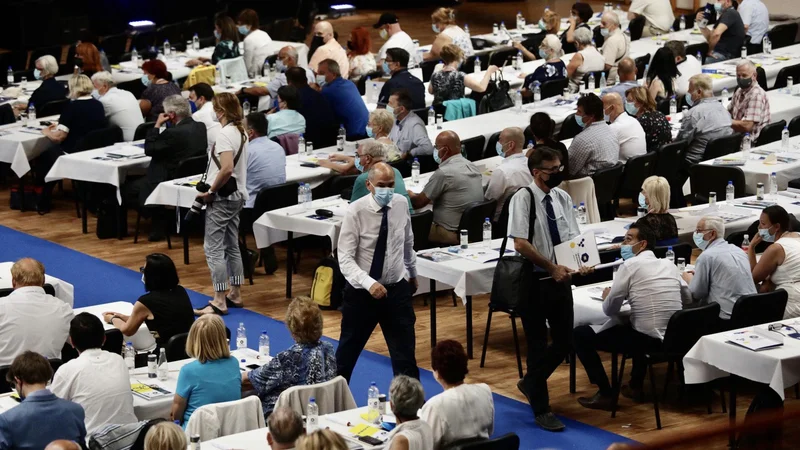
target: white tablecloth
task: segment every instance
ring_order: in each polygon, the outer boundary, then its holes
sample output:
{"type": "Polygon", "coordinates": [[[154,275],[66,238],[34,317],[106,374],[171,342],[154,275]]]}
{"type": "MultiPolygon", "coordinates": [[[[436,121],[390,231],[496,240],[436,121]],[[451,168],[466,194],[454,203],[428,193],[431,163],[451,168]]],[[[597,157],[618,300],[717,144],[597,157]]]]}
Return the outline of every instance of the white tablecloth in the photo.
{"type": "MultiPolygon", "coordinates": [[[[133,309],[133,304],[128,302],[120,301],[74,309],[75,314],[86,312],[97,316],[103,323],[106,331],[115,329],[113,325],[106,323],[103,319],[103,313],[108,312],[113,312],[130,315],[133,309]]],[[[156,341],[144,322],[133,336],[124,336],[125,342],[131,342],[137,351],[152,351],[156,346],[156,341]]]]}
{"type": "MultiPolygon", "coordinates": [[[[28,173],[31,169],[29,161],[34,159],[46,150],[51,144],[48,138],[43,135],[41,131],[24,127],[24,121],[11,124],[3,125],[0,129],[0,162],[9,163],[12,170],[19,178],[28,173]]],[[[58,116],[37,119],[37,121],[47,120],[57,122],[58,116]]]]}
{"type": "MultiPolygon", "coordinates": [[[[765,72],[767,81],[768,88],[772,88],[781,69],[795,65],[800,64],[800,44],[798,44],[774,50],[770,55],[762,53],[747,56],[753,63],[761,65],[765,72]]],[[[736,66],[741,60],[739,57],[728,61],[703,66],[703,70],[716,70],[718,75],[712,75],[714,92],[720,93],[723,88],[727,88],[731,94],[737,86],[736,81],[736,66]]]]}
{"type": "MultiPolygon", "coordinates": [[[[45,283],[53,286],[56,297],[72,306],[74,303],[74,288],[72,284],[47,274],[45,274],[45,283]]],[[[13,262],[4,262],[0,264],[0,288],[11,288],[12,284],[11,273],[10,273],[13,262]]]]}

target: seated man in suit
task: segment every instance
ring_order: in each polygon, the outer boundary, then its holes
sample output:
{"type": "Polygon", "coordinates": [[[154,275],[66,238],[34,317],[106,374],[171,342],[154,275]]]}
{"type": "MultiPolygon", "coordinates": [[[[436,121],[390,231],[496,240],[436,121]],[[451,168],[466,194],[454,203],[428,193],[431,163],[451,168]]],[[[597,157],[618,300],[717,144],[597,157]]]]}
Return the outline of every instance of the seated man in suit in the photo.
{"type": "Polygon", "coordinates": [[[85,443],[86,433],[84,422],[85,414],[83,408],[76,403],[58,398],[45,387],[54,374],[49,361],[40,354],[30,351],[26,351],[15,358],[6,377],[13,383],[21,400],[20,404],[0,415],[0,449],[44,449],[52,441],[61,439],[85,443]]]}
{"type": "MultiPolygon", "coordinates": [[[[145,154],[152,159],[145,176],[126,184],[124,188],[126,205],[143,208],[146,200],[159,183],[172,179],[179,163],[189,158],[204,155],[208,149],[206,126],[201,122],[195,121],[191,116],[191,110],[188,101],[178,94],[163,99],[164,112],[160,114],[154,127],[147,131],[145,143],[145,154]],[[163,132],[160,128],[166,124],[170,124],[163,132]]],[[[163,208],[152,208],[153,223],[149,237],[150,242],[164,239],[163,208]]]]}

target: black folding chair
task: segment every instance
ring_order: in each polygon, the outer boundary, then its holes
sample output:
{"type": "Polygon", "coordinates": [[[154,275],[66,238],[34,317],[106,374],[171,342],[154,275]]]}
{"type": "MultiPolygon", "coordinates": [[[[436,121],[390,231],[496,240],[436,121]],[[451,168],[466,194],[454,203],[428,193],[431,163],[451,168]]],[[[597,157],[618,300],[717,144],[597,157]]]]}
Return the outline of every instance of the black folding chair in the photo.
{"type": "Polygon", "coordinates": [[[790,23],[788,24],[778,25],[768,32],[768,35],[773,49],[777,49],[795,44],[798,31],[798,23],[790,23]]]}
{"type": "Polygon", "coordinates": [[[499,140],[500,132],[494,132],[489,138],[485,147],[483,154],[483,159],[489,158],[497,155],[495,150],[496,144],[499,140]]]}
{"type": "Polygon", "coordinates": [[[703,160],[709,160],[717,158],[740,151],[743,137],[742,133],[734,133],[728,136],[712,139],[706,144],[706,148],[704,153],[703,160]]]}
{"type": "Polygon", "coordinates": [[[734,198],[740,198],[746,196],[745,189],[746,182],[744,174],[741,168],[737,167],[716,166],[703,164],[697,164],[689,168],[691,192],[694,197],[694,204],[708,203],[708,198],[709,192],[715,192],[718,200],[723,200],[729,180],[734,183],[734,198]]]}
{"type": "Polygon", "coordinates": [[[174,335],[170,338],[165,347],[165,351],[168,362],[177,361],[190,358],[185,352],[186,343],[189,333],[187,332],[174,335]]]}
{"type": "Polygon", "coordinates": [[[616,215],[616,211],[614,201],[617,189],[624,170],[624,165],[619,162],[614,166],[596,171],[591,177],[595,186],[595,193],[600,214],[602,220],[613,220],[616,215]]]}
{"type": "Polygon", "coordinates": [[[783,319],[788,298],[787,292],[781,289],[765,293],[746,295],[741,297],[735,302],[727,328],[730,330],[780,321],[783,319]]]}
{"type": "Polygon", "coordinates": [[[429,61],[425,61],[419,64],[422,71],[423,78],[423,82],[425,83],[429,82],[435,67],[439,62],[438,60],[433,60],[429,61]]]}
{"type": "Polygon", "coordinates": [[[699,52],[701,57],[700,62],[703,63],[708,52],[708,43],[700,43],[696,44],[689,45],[685,47],[686,55],[691,55],[696,57],[699,52]]]}
{"type": "Polygon", "coordinates": [[[796,64],[788,67],[786,67],[780,70],[777,76],[774,84],[773,89],[779,89],[787,87],[788,83],[787,84],[788,77],[792,76],[793,82],[797,82],[794,80],[800,80],[800,64],[796,64]]]}
{"type": "Polygon", "coordinates": [[[791,138],[795,136],[800,135],[800,116],[796,116],[790,121],[788,126],[791,138]]]}
{"type": "Polygon", "coordinates": [[[496,208],[497,200],[486,200],[478,202],[474,202],[465,209],[462,215],[459,225],[459,230],[468,230],[468,240],[470,243],[482,241],[483,235],[482,236],[484,222],[487,217],[491,219],[494,215],[496,208]]]}
{"type": "Polygon", "coordinates": [[[353,188],[356,178],[358,178],[358,175],[338,175],[333,178],[331,184],[331,195],[339,195],[343,198],[349,200],[352,193],[353,188]]]}
{"type": "Polygon", "coordinates": [[[645,74],[646,69],[649,63],[651,58],[651,54],[646,54],[635,59],[635,65],[637,70],[637,74],[636,79],[638,80],[643,78],[645,74]]]}
{"type": "Polygon", "coordinates": [[[465,153],[465,157],[470,161],[474,162],[480,160],[484,158],[484,148],[486,141],[485,137],[483,135],[479,135],[474,137],[463,140],[461,143],[465,153]]]}
{"type": "Polygon", "coordinates": [[[554,97],[563,94],[564,89],[568,87],[569,83],[569,79],[563,77],[563,79],[547,81],[541,85],[541,98],[544,99],[554,97]]]}
{"type": "Polygon", "coordinates": [[[517,54],[518,50],[513,48],[512,49],[502,50],[497,50],[490,53],[489,58],[489,65],[494,65],[501,68],[510,60],[514,58],[517,54]]]}
{"type": "Polygon", "coordinates": [[[60,100],[52,101],[45,104],[40,107],[36,107],[37,112],[37,116],[42,118],[61,114],[64,107],[68,104],[70,100],[65,98],[66,99],[60,100]]]}
{"type": "Polygon", "coordinates": [[[782,121],[772,123],[767,125],[762,129],[756,142],[754,146],[757,147],[781,140],[784,127],[786,127],[786,120],[780,120],[782,121]]]}
{"type": "Polygon", "coordinates": [[[145,139],[148,130],[154,127],[156,122],[145,122],[137,126],[134,135],[134,141],[145,139]]]}
{"type": "Polygon", "coordinates": [[[644,180],[653,174],[656,168],[656,162],[659,155],[655,152],[650,152],[630,158],[625,164],[621,181],[614,198],[614,204],[615,208],[619,208],[619,198],[637,198],[644,180]]]}
{"type": "Polygon", "coordinates": [[[646,22],[646,18],[642,15],[638,15],[637,17],[629,22],[628,29],[630,36],[631,41],[639,40],[642,36],[646,22]]]}
{"type": "Polygon", "coordinates": [[[575,114],[570,114],[566,118],[562,124],[557,137],[557,140],[562,141],[566,139],[571,139],[578,135],[582,131],[582,127],[578,125],[575,119],[575,114]]]}
{"type": "Polygon", "coordinates": [[[418,251],[430,248],[429,239],[429,235],[433,220],[433,214],[432,210],[428,210],[412,214],[411,217],[412,230],[414,235],[414,250],[418,251]]]}

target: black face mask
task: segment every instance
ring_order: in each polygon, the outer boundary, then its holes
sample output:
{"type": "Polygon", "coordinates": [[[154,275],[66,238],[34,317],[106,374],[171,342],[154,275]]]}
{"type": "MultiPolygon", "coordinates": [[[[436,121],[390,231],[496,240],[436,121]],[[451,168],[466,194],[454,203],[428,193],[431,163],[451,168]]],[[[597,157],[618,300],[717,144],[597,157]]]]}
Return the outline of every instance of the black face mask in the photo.
{"type": "Polygon", "coordinates": [[[548,188],[552,189],[560,185],[564,180],[565,176],[563,172],[552,173],[554,174],[548,174],[549,176],[548,180],[545,180],[544,183],[548,188]]]}
{"type": "Polygon", "coordinates": [[[317,48],[323,45],[324,44],[323,39],[321,36],[314,36],[310,44],[308,56],[309,60],[310,60],[317,48]]]}
{"type": "Polygon", "coordinates": [[[74,60],[74,65],[82,69],[83,67],[84,61],[83,63],[83,58],[79,57],[75,57],[74,60]]]}

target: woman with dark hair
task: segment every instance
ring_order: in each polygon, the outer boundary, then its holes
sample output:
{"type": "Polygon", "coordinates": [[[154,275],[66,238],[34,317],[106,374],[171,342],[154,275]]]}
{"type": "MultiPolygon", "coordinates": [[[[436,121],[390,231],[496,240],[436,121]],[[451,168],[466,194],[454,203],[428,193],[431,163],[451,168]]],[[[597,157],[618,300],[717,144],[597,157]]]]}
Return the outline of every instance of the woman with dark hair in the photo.
{"type": "Polygon", "coordinates": [[[203,57],[198,57],[187,61],[185,66],[192,67],[206,63],[210,63],[216,65],[220,60],[236,58],[240,56],[239,47],[239,35],[234,21],[229,16],[223,15],[215,18],[215,24],[214,35],[217,40],[217,43],[210,59],[203,57]]]}
{"type": "Polygon", "coordinates": [[[81,71],[85,75],[90,78],[96,73],[104,70],[101,61],[101,56],[96,46],[88,42],[82,42],[76,46],[75,53],[74,63],[81,71]]]}
{"type": "Polygon", "coordinates": [[[646,77],[648,91],[655,100],[657,102],[665,98],[669,98],[673,96],[675,92],[675,80],[681,75],[676,65],[674,55],[669,48],[662,47],[655,53],[648,70],[646,77]]]}
{"type": "Polygon", "coordinates": [[[494,432],[494,407],[491,390],[487,384],[468,384],[464,382],[468,369],[468,358],[462,345],[454,340],[446,340],[438,343],[431,353],[431,364],[436,380],[445,390],[427,401],[420,411],[420,418],[428,423],[433,432],[434,442],[434,449],[448,448],[452,443],[469,438],[487,438],[494,432]]]}
{"type": "Polygon", "coordinates": [[[629,89],[626,93],[624,108],[627,113],[632,116],[637,118],[645,133],[646,144],[648,152],[658,150],[662,145],[672,142],[672,136],[670,124],[665,115],[656,109],[656,103],[654,99],[646,88],[640,86],[629,89]]]}
{"type": "Polygon", "coordinates": [[[274,109],[269,112],[267,116],[268,124],[268,137],[271,138],[285,134],[291,133],[296,134],[301,134],[305,132],[306,124],[304,116],[297,111],[301,105],[298,91],[295,87],[287,85],[279,88],[277,92],[278,96],[278,110],[274,109]]]}
{"type": "Polygon", "coordinates": [[[176,268],[169,256],[159,253],[154,253],[147,256],[145,264],[140,270],[145,289],[148,294],[143,295],[134,303],[133,310],[130,315],[113,312],[105,312],[103,316],[105,322],[111,324],[122,332],[124,336],[134,336],[144,322],[147,326],[149,331],[153,334],[156,344],[155,348],[135,350],[157,351],[166,345],[170,338],[175,335],[188,332],[194,321],[194,315],[189,297],[185,289],[180,285],[176,268]]]}
{"type": "Polygon", "coordinates": [[[783,317],[786,319],[800,316],[800,233],[791,230],[791,219],[788,212],[782,206],[774,205],[764,209],[760,215],[757,235],[753,237],[748,252],[753,279],[756,284],[760,284],[759,292],[768,292],[783,288],[788,294],[788,299],[783,317]],[[775,243],[770,245],[757,262],[756,247],[762,242],[775,243]]]}
{"type": "Polygon", "coordinates": [[[554,127],[554,123],[548,114],[543,112],[537,112],[532,115],[530,119],[529,129],[534,139],[533,148],[526,153],[526,157],[530,157],[536,147],[544,146],[559,151],[561,154],[560,160],[564,168],[565,173],[568,173],[569,163],[567,148],[562,142],[558,141],[553,138],[554,127]]]}
{"type": "Polygon", "coordinates": [[[272,41],[271,37],[264,31],[259,28],[260,22],[258,15],[256,11],[248,8],[241,11],[237,18],[237,30],[243,37],[244,48],[243,50],[245,63],[249,77],[254,78],[261,74],[265,59],[271,54],[269,45],[272,41]]]}
{"type": "Polygon", "coordinates": [[[347,56],[349,60],[350,72],[348,76],[349,79],[356,82],[368,74],[377,70],[377,64],[373,55],[370,51],[371,47],[371,42],[369,32],[365,27],[356,27],[351,32],[350,38],[347,43],[347,56]]]}
{"type": "Polygon", "coordinates": [[[171,77],[164,62],[156,59],[152,59],[145,62],[142,66],[143,75],[141,81],[146,87],[142,93],[139,102],[142,113],[147,121],[156,121],[161,113],[164,112],[163,105],[163,100],[167,97],[181,94],[180,88],[175,84],[169,81],[171,77]]]}
{"type": "Polygon", "coordinates": [[[585,28],[591,31],[591,29],[588,24],[589,21],[593,15],[593,11],[591,7],[588,3],[584,3],[578,2],[573,5],[571,9],[571,14],[569,20],[569,28],[561,35],[562,49],[565,54],[569,54],[577,52],[578,50],[575,43],[574,34],[575,30],[581,28],[585,28]]]}

